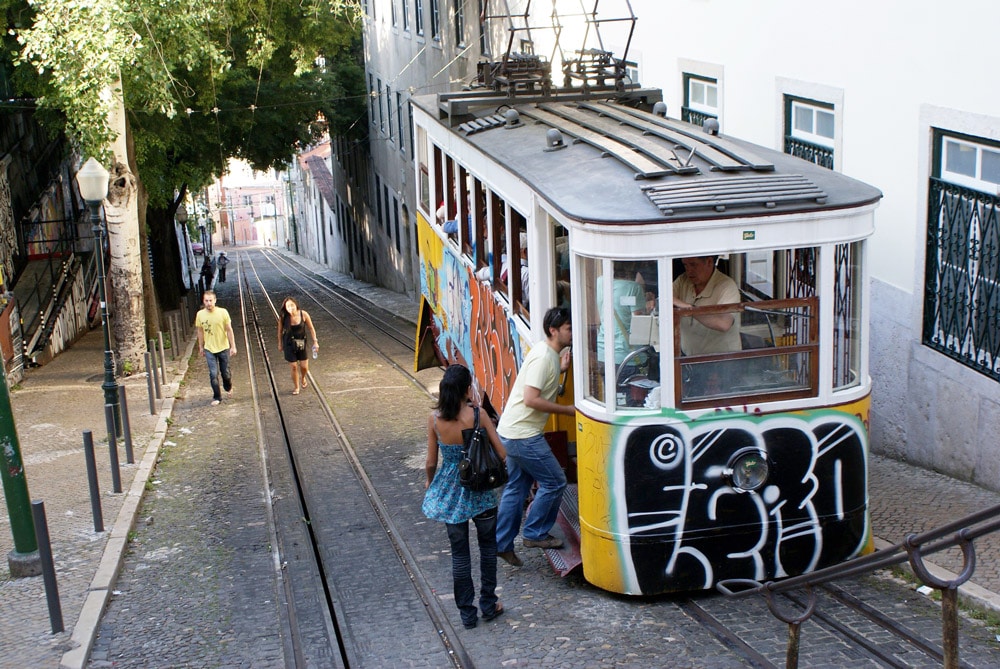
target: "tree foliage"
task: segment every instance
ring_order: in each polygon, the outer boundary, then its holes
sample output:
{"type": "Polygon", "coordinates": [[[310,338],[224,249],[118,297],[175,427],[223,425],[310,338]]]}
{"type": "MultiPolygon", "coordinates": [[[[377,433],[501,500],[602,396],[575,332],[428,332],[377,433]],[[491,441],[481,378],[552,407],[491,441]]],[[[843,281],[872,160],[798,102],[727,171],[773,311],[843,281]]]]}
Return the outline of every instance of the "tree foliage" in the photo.
{"type": "Polygon", "coordinates": [[[168,207],[182,184],[196,191],[222,172],[230,156],[243,159],[259,170],[288,162],[296,146],[310,142],[322,128],[321,118],[336,125],[333,131],[346,134],[352,123],[365,113],[363,70],[360,64],[360,9],[355,0],[33,0],[0,0],[9,18],[8,43],[16,49],[17,80],[24,92],[34,95],[50,126],[58,123],[83,154],[104,157],[113,132],[107,122],[111,88],[120,71],[125,104],[136,151],[136,167],[153,207],[168,207]]]}
{"type": "MultiPolygon", "coordinates": [[[[115,96],[124,100],[131,160],[140,188],[139,222],[144,247],[142,257],[152,259],[152,268],[144,268],[144,282],[153,282],[159,304],[175,306],[185,287],[172,215],[186,192],[197,192],[223,173],[230,158],[240,158],[260,170],[289,163],[296,149],[316,139],[323,130],[346,136],[362,132],[366,101],[361,51],[361,9],[357,0],[0,0],[8,20],[5,60],[15,65],[14,79],[19,94],[35,97],[41,122],[65,135],[83,156],[93,155],[108,165],[114,130],[109,124],[109,113],[115,96]]],[[[146,306],[146,323],[159,322],[155,300],[146,306]]]]}

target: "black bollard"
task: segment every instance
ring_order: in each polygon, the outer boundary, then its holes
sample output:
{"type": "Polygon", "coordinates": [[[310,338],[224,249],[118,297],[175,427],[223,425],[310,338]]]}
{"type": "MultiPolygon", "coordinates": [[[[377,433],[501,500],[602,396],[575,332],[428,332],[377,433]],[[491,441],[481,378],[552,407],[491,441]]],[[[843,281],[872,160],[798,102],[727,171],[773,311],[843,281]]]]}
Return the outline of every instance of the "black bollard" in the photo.
{"type": "Polygon", "coordinates": [[[179,319],[177,314],[171,314],[170,319],[171,347],[171,359],[175,360],[178,358],[181,339],[180,330],[179,319]]]}
{"type": "Polygon", "coordinates": [[[123,384],[119,388],[119,402],[121,410],[122,419],[124,434],[124,443],[125,445],[127,464],[134,464],[133,444],[127,407],[126,396],[126,390],[123,384]]]}
{"type": "Polygon", "coordinates": [[[93,518],[94,522],[94,532],[104,532],[103,515],[100,498],[100,494],[92,432],[88,430],[83,432],[83,437],[85,457],[93,518]]]}
{"type": "Polygon", "coordinates": [[[166,364],[164,344],[163,334],[161,330],[158,334],[159,356],[161,368],[161,378],[163,385],[167,385],[166,368],[166,364]]]}
{"type": "Polygon", "coordinates": [[[43,502],[39,500],[33,500],[31,505],[41,562],[52,633],[56,634],[64,631],[63,619],[59,597],[47,523],[43,502]]]}
{"type": "Polygon", "coordinates": [[[150,353],[144,353],[145,361],[145,365],[147,372],[147,387],[150,411],[150,415],[157,415],[155,392],[154,389],[154,383],[152,375],[150,371],[151,367],[150,353]]]}
{"type": "Polygon", "coordinates": [[[118,493],[122,493],[122,488],[120,474],[120,467],[117,449],[117,442],[115,434],[114,411],[112,404],[105,404],[106,420],[109,438],[109,448],[111,469],[113,486],[113,492],[118,493]]]}
{"type": "Polygon", "coordinates": [[[155,385],[155,392],[157,400],[162,399],[162,393],[158,368],[157,355],[156,348],[154,344],[154,340],[149,340],[148,345],[148,349],[151,355],[152,365],[147,371],[153,376],[155,385]]]}

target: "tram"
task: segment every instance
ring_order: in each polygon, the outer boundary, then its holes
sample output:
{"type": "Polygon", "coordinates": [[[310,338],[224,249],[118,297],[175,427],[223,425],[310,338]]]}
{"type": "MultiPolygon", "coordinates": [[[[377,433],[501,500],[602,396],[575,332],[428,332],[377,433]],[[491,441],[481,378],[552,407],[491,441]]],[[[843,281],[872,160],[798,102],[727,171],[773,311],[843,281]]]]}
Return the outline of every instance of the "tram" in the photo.
{"type": "Polygon", "coordinates": [[[659,90],[617,85],[612,89],[535,89],[529,85],[518,91],[472,90],[413,98],[421,296],[416,367],[459,362],[474,370],[485,408],[495,416],[504,408],[521,360],[532,345],[543,340],[542,317],[550,306],[569,306],[573,325],[573,361],[560,402],[575,405],[576,417],[552,416],[546,434],[570,481],[558,522],[567,545],[546,555],[563,572],[582,564],[585,579],[610,592],[638,595],[705,589],[726,578],[768,580],[809,572],[873,550],[867,491],[870,411],[868,245],[881,195],[878,189],[798,158],[717,133],[718,124],[692,125],[668,117],[659,90]],[[687,296],[697,266],[707,266],[715,285],[687,296]]]}

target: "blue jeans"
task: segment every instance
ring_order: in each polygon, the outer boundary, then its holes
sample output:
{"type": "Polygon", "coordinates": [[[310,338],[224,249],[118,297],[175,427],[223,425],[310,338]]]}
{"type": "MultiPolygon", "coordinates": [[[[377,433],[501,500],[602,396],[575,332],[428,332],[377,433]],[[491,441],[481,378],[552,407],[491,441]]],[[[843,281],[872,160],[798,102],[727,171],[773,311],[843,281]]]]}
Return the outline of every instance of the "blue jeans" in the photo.
{"type": "Polygon", "coordinates": [[[205,349],[205,356],[209,373],[211,386],[213,391],[213,400],[221,400],[221,393],[219,381],[219,375],[221,374],[223,387],[228,393],[232,388],[232,379],[229,367],[229,348],[217,353],[213,353],[205,349]]]}
{"type": "MultiPolygon", "coordinates": [[[[467,521],[459,524],[446,524],[452,555],[452,564],[455,602],[460,612],[463,624],[467,626],[474,626],[477,621],[477,613],[475,603],[475,590],[471,572],[471,559],[469,539],[469,525],[467,521]]],[[[496,536],[497,508],[492,508],[472,518],[476,528],[480,559],[480,595],[479,606],[485,618],[495,616],[498,598],[495,593],[497,582],[497,551],[496,536]]]]}
{"type": "Polygon", "coordinates": [[[524,521],[524,539],[541,540],[547,536],[556,520],[567,481],[564,473],[542,434],[523,439],[500,438],[507,452],[507,467],[509,478],[500,503],[497,525],[497,545],[499,553],[513,550],[513,542],[520,529],[525,501],[533,483],[537,481],[538,489],[524,521]]]}

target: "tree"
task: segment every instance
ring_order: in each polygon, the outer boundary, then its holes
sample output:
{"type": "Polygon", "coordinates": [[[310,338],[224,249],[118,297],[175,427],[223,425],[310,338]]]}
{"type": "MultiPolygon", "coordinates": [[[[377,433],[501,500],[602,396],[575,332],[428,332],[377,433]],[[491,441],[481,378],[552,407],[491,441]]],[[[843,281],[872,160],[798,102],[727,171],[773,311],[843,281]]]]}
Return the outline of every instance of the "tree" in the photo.
{"type": "Polygon", "coordinates": [[[116,318],[115,339],[120,358],[138,364],[146,334],[137,295],[146,295],[145,317],[152,335],[160,323],[155,295],[163,305],[176,305],[183,286],[173,217],[187,191],[198,191],[224,172],[229,158],[242,158],[259,170],[287,164],[298,146],[312,142],[330,123],[338,134],[351,135],[365,113],[365,89],[360,56],[360,9],[356,0],[117,0],[0,0],[9,20],[8,44],[16,53],[18,88],[36,97],[44,124],[65,132],[82,155],[99,157],[118,177],[117,199],[106,202],[112,234],[111,284],[116,318]],[[116,233],[124,236],[122,244],[115,244],[116,233]],[[154,264],[141,267],[151,255],[154,264]],[[123,106],[123,117],[113,111],[123,106]]]}

